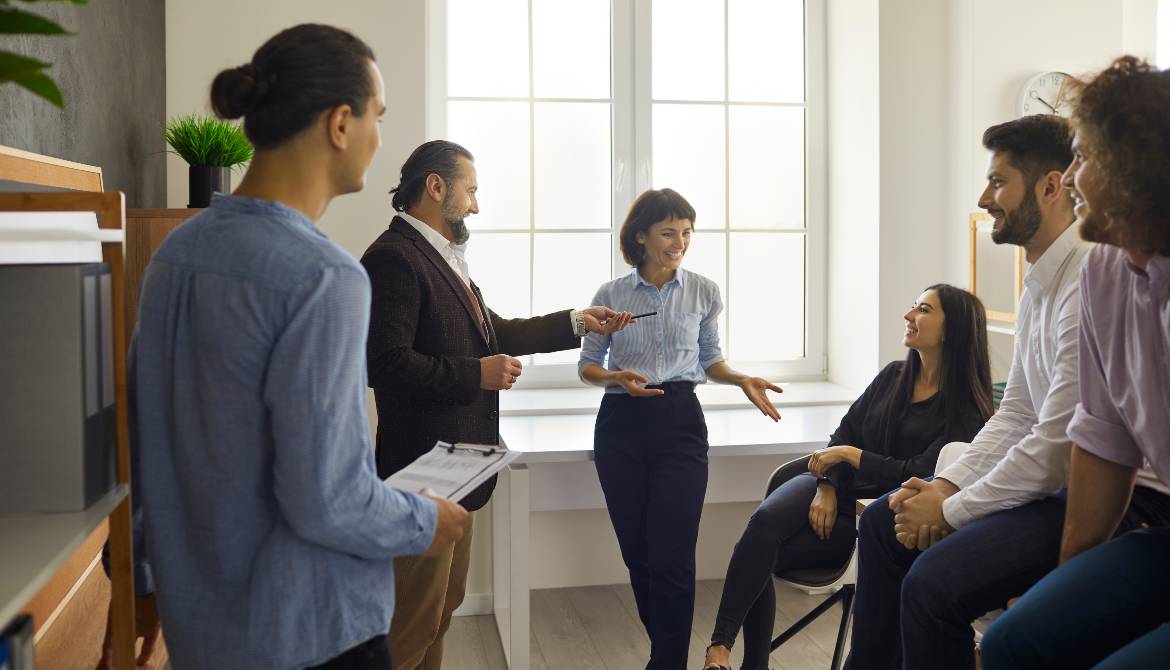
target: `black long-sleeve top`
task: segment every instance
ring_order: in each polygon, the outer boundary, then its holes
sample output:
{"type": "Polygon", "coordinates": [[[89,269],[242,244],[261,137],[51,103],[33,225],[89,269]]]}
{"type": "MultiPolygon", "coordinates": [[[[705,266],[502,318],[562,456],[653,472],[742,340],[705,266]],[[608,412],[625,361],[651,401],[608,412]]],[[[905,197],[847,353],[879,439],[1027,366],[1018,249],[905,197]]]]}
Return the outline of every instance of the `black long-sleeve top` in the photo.
{"type": "Polygon", "coordinates": [[[853,403],[830,439],[828,446],[849,445],[862,450],[859,468],[855,471],[849,463],[838,463],[825,476],[836,487],[839,497],[860,498],[877,497],[895,488],[911,477],[927,477],[933,473],[938,455],[943,446],[952,441],[970,442],[986,422],[974,402],[960,411],[957,425],[947,425],[944,417],[934,411],[934,404],[941,401],[938,393],[926,400],[909,404],[897,425],[891,445],[884,442],[881,425],[882,417],[896,390],[896,382],[904,362],[896,361],[882,369],[861,396],[853,403]]]}

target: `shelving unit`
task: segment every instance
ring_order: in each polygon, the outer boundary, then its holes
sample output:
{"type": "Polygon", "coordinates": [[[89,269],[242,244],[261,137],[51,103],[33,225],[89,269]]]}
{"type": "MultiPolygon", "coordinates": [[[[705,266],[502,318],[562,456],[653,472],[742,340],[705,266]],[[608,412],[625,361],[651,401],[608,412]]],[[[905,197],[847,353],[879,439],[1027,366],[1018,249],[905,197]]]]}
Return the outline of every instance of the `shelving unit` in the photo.
{"type": "MultiPolygon", "coordinates": [[[[0,515],[0,549],[4,557],[0,567],[0,626],[25,607],[29,599],[50,580],[79,545],[107,518],[109,527],[112,636],[114,668],[134,668],[134,609],[131,511],[129,493],[130,478],[127,373],[128,336],[125,318],[113,318],[116,458],[117,487],[83,512],[68,514],[0,515]]],[[[102,193],[101,169],[0,146],[0,182],[8,187],[29,185],[28,191],[0,192],[0,211],[95,211],[101,229],[124,231],[126,210],[122,192],[102,193]]],[[[102,242],[103,261],[110,266],[112,315],[125,315],[124,243],[118,234],[115,241],[102,242]]]]}
{"type": "Polygon", "coordinates": [[[17,615],[29,600],[44,586],[70,554],[128,497],[128,486],[121,484],[83,512],[52,514],[0,515],[0,551],[7,557],[0,575],[0,622],[7,622],[17,615]]]}

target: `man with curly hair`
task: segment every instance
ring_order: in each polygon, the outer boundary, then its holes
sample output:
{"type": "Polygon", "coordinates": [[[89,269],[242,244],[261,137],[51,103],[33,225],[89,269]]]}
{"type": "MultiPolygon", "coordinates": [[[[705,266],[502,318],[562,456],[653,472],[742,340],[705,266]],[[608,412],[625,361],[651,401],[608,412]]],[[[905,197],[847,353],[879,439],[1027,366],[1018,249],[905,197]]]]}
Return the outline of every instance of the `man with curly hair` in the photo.
{"type": "Polygon", "coordinates": [[[1170,112],[1170,71],[1161,71],[1128,55],[1076,89],[1074,159],[1061,181],[1072,194],[1083,237],[1098,244],[1089,254],[1081,273],[1082,310],[1079,343],[1079,401],[1067,432],[1074,443],[1059,567],[1036,585],[983,637],[983,659],[985,668],[1170,668],[1170,528],[1149,528],[1111,539],[1133,491],[1135,474],[1146,460],[1163,483],[1170,482],[1170,112]]]}

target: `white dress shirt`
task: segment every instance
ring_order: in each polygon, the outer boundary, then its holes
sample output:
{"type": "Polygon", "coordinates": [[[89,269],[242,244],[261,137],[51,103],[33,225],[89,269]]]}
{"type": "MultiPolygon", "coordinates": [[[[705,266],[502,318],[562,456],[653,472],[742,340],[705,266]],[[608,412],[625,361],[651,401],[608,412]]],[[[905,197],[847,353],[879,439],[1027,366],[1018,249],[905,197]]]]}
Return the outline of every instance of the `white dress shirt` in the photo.
{"type": "Polygon", "coordinates": [[[404,212],[399,212],[396,214],[417,230],[438,252],[461,279],[470,287],[469,267],[466,258],[466,243],[458,245],[453,243],[433,228],[415,217],[404,212]]]}
{"type": "Polygon", "coordinates": [[[962,489],[943,503],[944,518],[955,529],[991,513],[1013,508],[1056,493],[1066,486],[1071,443],[1066,430],[1078,401],[1078,345],[1080,310],[1080,269],[1091,245],[1080,238],[1078,225],[1074,224],[1061,234],[1028,271],[1017,313],[1016,342],[1012,364],[1001,406],[955,463],[938,474],[962,489]]]}

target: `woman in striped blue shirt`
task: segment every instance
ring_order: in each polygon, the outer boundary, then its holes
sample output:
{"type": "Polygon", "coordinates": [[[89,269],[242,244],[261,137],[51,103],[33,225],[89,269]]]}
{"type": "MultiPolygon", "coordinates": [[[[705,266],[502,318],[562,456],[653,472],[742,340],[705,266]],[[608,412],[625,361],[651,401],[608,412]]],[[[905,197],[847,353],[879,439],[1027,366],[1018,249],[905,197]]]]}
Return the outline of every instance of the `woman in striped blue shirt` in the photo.
{"type": "Polygon", "coordinates": [[[782,391],[765,380],[735,371],[722,359],[716,320],[723,307],[716,283],[680,267],[692,239],[696,212],[682,196],[670,189],[645,191],[634,203],[620,231],[621,252],[633,271],[600,287],[592,304],[603,304],[635,314],[655,313],[612,335],[591,333],[583,340],[579,369],[581,380],[607,389],[595,425],[594,454],[598,475],[635,595],[639,614],[651,640],[650,668],[675,670],[686,667],[695,593],[695,547],[707,481],[707,432],[702,409],[693,389],[708,380],[740,386],[749,400],[774,422],[780,418],[765,393],[782,391]]]}

